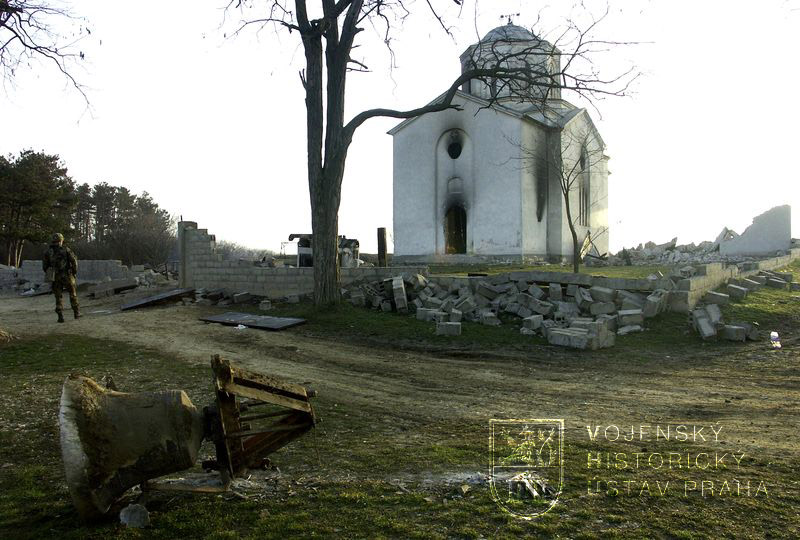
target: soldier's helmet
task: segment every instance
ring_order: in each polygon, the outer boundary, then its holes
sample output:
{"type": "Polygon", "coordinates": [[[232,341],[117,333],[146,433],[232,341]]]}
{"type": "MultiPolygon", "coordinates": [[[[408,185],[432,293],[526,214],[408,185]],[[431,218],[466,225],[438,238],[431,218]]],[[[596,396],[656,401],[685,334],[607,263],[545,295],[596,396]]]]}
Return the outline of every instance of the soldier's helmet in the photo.
{"type": "Polygon", "coordinates": [[[63,242],[64,238],[64,236],[60,233],[54,233],[51,239],[51,244],[59,244],[63,242]]]}

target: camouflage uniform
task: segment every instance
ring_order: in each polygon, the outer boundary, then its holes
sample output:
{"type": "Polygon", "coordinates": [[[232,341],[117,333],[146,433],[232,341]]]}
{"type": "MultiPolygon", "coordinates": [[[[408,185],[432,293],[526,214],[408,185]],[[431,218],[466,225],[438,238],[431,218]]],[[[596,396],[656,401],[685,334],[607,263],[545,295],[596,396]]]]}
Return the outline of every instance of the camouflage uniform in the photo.
{"type": "Polygon", "coordinates": [[[71,306],[76,319],[80,317],[79,305],[77,297],[75,277],[77,273],[77,258],[71,250],[61,244],[64,238],[59,235],[54,235],[53,241],[45,254],[43,262],[43,268],[46,274],[49,269],[53,270],[52,290],[55,297],[56,306],[55,310],[58,315],[58,321],[63,323],[63,310],[62,291],[66,290],[69,295],[71,306]]]}

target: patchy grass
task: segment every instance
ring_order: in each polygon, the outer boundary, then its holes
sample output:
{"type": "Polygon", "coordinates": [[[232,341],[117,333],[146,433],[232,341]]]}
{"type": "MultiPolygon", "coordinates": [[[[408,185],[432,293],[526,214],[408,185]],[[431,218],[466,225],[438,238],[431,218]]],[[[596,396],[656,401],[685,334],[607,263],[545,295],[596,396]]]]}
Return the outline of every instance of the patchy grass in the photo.
{"type": "MultiPolygon", "coordinates": [[[[77,519],[65,484],[60,458],[57,412],[62,381],[72,371],[98,379],[109,373],[123,392],[182,387],[199,408],[211,400],[209,368],[183,363],[156,351],[88,337],[57,335],[0,344],[0,374],[7,383],[0,400],[0,538],[514,538],[522,536],[549,538],[799,538],[798,445],[791,446],[800,412],[800,367],[795,340],[800,323],[800,294],[764,289],[724,308],[725,319],[742,318],[759,322],[763,330],[778,329],[784,339],[784,350],[773,353],[766,342],[743,344],[703,342],[689,330],[685,315],[667,314],[648,322],[648,331],[619,338],[614,349],[588,353],[545,346],[540,340],[518,335],[518,322],[497,328],[466,324],[461,338],[434,337],[431,324],[409,317],[344,306],[334,311],[317,311],[307,304],[278,306],[274,314],[304,316],[310,323],[287,331],[331,342],[362,341],[382,350],[404,346],[432,350],[408,392],[414,392],[402,406],[379,398],[366,402],[346,393],[320,392],[314,403],[323,420],[316,429],[270,457],[281,471],[253,471],[254,489],[243,499],[207,495],[161,494],[143,496],[153,523],[146,531],[126,530],[117,521],[117,507],[105,522],[86,524],[77,519]],[[486,484],[469,479],[489,470],[488,419],[511,410],[568,410],[563,494],[550,514],[532,521],[519,521],[501,512],[491,498],[486,484]],[[653,423],[684,420],[695,424],[721,422],[729,435],[721,446],[713,442],[591,441],[584,426],[618,416],[653,423]],[[612,456],[623,452],[632,463],[635,454],[746,452],[742,466],[714,470],[589,467],[588,454],[602,451],[612,456]],[[734,478],[743,486],[750,481],[750,496],[735,495],[734,478]],[[466,355],[474,352],[475,358],[451,359],[454,346],[466,355]],[[701,494],[703,480],[714,482],[714,493],[701,494]],[[685,492],[687,480],[698,484],[685,492]]],[[[363,386],[379,374],[368,366],[331,364],[331,370],[346,370],[363,386]]],[[[142,496],[132,493],[121,504],[135,501],[142,496]]],[[[800,262],[790,269],[800,276],[800,262]]]]}

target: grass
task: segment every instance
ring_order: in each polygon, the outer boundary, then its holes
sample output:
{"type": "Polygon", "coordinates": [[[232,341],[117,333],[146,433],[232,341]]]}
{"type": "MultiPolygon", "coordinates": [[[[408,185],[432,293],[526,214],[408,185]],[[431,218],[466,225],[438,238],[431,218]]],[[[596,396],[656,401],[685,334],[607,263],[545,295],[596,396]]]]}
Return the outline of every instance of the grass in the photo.
{"type": "MultiPolygon", "coordinates": [[[[182,363],[157,351],[81,336],[58,335],[0,345],[0,376],[7,382],[0,401],[0,532],[2,538],[356,538],[515,538],[520,536],[587,538],[796,538],[800,533],[797,511],[800,498],[795,472],[800,469],[797,455],[763,457],[757,448],[744,470],[714,472],[709,478],[717,482],[715,496],[683,495],[683,481],[698,477],[694,471],[588,469],[587,452],[643,452],[654,447],[633,442],[595,443],[582,432],[568,432],[565,451],[565,489],[559,505],[544,517],[531,521],[516,520],[499,511],[485,484],[472,484],[465,494],[460,487],[466,482],[453,472],[484,473],[490,460],[485,422],[463,415],[452,421],[405,412],[387,422],[385,409],[364,407],[360,402],[320,395],[315,405],[324,418],[316,430],[271,456],[282,473],[254,472],[255,489],[244,499],[202,495],[148,495],[146,502],[153,524],[146,530],[127,530],[117,522],[118,507],[105,522],[82,524],[72,507],[61,469],[57,415],[61,383],[69,372],[81,372],[98,380],[109,373],[123,392],[179,388],[185,389],[197,407],[210,401],[209,368],[182,363]],[[769,497],[718,494],[722,481],[751,481],[751,493],[763,481],[769,497]],[[607,480],[634,481],[631,493],[612,494],[607,480]],[[658,496],[655,486],[668,481],[676,488],[658,496]]],[[[688,369],[701,362],[712,370],[740,373],[741,381],[758,394],[758,364],[748,365],[752,356],[769,359],[768,343],[738,344],[718,341],[702,342],[688,327],[685,315],[666,314],[648,323],[648,331],[619,338],[615,348],[594,353],[545,347],[540,339],[518,335],[518,323],[494,327],[466,324],[461,338],[434,337],[430,324],[396,314],[381,313],[345,305],[334,311],[318,311],[306,304],[278,306],[275,314],[305,316],[309,323],[288,331],[330,340],[358,340],[381,347],[392,344],[441,352],[491,350],[496,357],[513,353],[516,360],[542,355],[582,367],[589,377],[598,373],[622,381],[632,370],[667,357],[663,369],[688,369]]],[[[798,294],[766,288],[722,309],[726,320],[741,319],[758,322],[764,330],[778,329],[787,345],[778,367],[785,372],[787,385],[796,379],[797,357],[792,348],[800,320],[798,294]]],[[[706,442],[688,447],[692,453],[715,452],[719,448],[706,442]]],[[[687,445],[659,444],[659,452],[687,452],[687,445]]],[[[797,406],[797,388],[787,390],[785,407],[797,406]]],[[[743,424],[771,420],[769,410],[764,417],[740,420],[743,424]]],[[[587,399],[580,394],[562,397],[565,403],[587,399]]],[[[644,401],[633,414],[651,415],[644,401]]],[[[481,393],[481,388],[459,387],[458,391],[481,393]]],[[[799,277],[800,261],[789,267],[799,277]]],[[[539,397],[531,394],[523,400],[534,404],[539,397]]],[[[132,493],[121,504],[138,500],[132,493]]],[[[591,380],[581,390],[591,392],[591,380]]]]}

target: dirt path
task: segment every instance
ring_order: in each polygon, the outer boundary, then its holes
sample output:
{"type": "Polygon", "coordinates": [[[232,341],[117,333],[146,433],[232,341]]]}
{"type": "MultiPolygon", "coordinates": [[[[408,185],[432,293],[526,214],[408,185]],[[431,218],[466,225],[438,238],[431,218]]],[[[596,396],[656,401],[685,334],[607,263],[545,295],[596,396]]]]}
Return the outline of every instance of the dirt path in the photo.
{"type": "Polygon", "coordinates": [[[151,294],[153,290],[97,300],[81,297],[83,318],[56,325],[51,295],[32,298],[0,297],[0,328],[25,336],[57,333],[86,335],[159,350],[181,361],[206,365],[211,354],[220,354],[235,362],[295,381],[309,383],[328,398],[369,410],[374,417],[415,423],[437,421],[481,423],[493,418],[535,417],[567,419],[568,429],[585,432],[587,423],[630,425],[685,422],[726,424],[726,434],[743,446],[756,445],[760,451],[785,455],[797,451],[796,433],[800,425],[800,360],[796,349],[783,351],[778,363],[759,343],[732,350],[736,357],[702,349],[695,358],[622,358],[607,354],[582,354],[547,347],[532,355],[489,353],[466,357],[374,347],[352,343],[311,338],[292,330],[273,332],[237,329],[198,321],[198,317],[214,309],[179,304],[120,313],[121,302],[151,294]]]}

